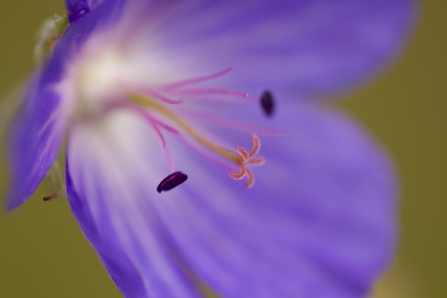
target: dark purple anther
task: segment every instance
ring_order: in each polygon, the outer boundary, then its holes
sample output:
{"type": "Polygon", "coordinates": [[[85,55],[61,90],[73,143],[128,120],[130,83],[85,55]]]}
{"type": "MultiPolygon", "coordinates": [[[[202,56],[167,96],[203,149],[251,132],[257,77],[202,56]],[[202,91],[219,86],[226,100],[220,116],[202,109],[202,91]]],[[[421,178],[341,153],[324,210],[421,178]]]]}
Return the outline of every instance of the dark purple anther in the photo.
{"type": "Polygon", "coordinates": [[[161,193],[163,191],[167,191],[172,189],[183,183],[187,180],[188,176],[182,172],[178,171],[173,173],[169,175],[161,181],[157,188],[157,192],[161,193]]]}
{"type": "Polygon", "coordinates": [[[82,16],[90,11],[89,5],[87,0],[65,0],[69,23],[71,24],[77,22],[82,16]]]}
{"type": "Polygon", "coordinates": [[[261,105],[264,112],[267,116],[272,116],[273,112],[274,112],[275,106],[273,96],[270,91],[264,91],[264,92],[261,97],[261,105]]]}

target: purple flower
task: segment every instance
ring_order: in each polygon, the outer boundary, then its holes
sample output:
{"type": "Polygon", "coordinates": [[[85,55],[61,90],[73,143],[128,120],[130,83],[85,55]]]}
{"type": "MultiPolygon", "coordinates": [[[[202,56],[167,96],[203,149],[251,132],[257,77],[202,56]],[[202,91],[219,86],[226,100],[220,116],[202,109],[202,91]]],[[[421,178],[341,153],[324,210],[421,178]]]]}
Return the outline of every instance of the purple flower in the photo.
{"type": "Polygon", "coordinates": [[[10,154],[12,184],[7,200],[7,209],[14,209],[27,200],[45,176],[66,143],[66,185],[70,206],[86,237],[95,249],[118,288],[127,297],[200,297],[199,283],[203,283],[223,297],[363,297],[390,261],[396,240],[396,185],[392,167],[383,151],[344,113],[322,107],[317,99],[363,81],[380,68],[401,46],[412,19],[414,4],[411,0],[332,0],[254,1],[66,0],[69,23],[65,31],[55,31],[45,41],[51,51],[29,82],[22,110],[11,131],[10,154]]]}

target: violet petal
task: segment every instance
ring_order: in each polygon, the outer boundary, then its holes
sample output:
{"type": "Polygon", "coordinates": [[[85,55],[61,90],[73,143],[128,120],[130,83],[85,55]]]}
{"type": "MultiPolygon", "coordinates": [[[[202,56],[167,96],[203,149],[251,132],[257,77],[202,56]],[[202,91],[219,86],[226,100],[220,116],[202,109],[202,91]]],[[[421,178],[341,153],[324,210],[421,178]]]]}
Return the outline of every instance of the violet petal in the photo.
{"type": "MultiPolygon", "coordinates": [[[[183,168],[194,169],[190,181],[174,193],[167,193],[165,199],[155,202],[163,220],[184,258],[200,279],[224,297],[364,297],[392,258],[395,246],[396,236],[397,191],[393,168],[382,150],[359,129],[357,124],[341,113],[328,112],[312,107],[284,110],[276,117],[286,131],[284,137],[262,138],[261,154],[266,158],[266,165],[255,169],[256,185],[250,191],[243,188],[243,184],[227,179],[220,168],[185,153],[178,164],[183,168]]],[[[228,135],[236,143],[245,141],[237,135],[228,135]]]]}
{"type": "Polygon", "coordinates": [[[90,11],[90,8],[87,0],[65,0],[65,3],[69,21],[70,24],[77,22],[81,17],[90,11]]]}
{"type": "Polygon", "coordinates": [[[40,183],[58,154],[62,138],[63,128],[56,124],[60,117],[52,117],[59,104],[59,95],[54,91],[54,87],[59,81],[63,73],[64,63],[71,58],[70,55],[94,29],[99,20],[103,26],[108,23],[120,10],[123,1],[111,0],[105,2],[74,25],[70,26],[68,30],[54,48],[51,59],[36,74],[30,82],[25,94],[21,111],[13,123],[10,132],[10,141],[8,145],[9,163],[11,171],[11,181],[5,203],[6,209],[11,210],[19,206],[28,199],[40,183]]]}
{"type": "Polygon", "coordinates": [[[91,127],[80,125],[74,130],[68,146],[67,186],[70,206],[85,235],[97,252],[120,291],[127,297],[199,297],[198,288],[182,263],[176,249],[172,246],[163,230],[163,223],[158,220],[158,216],[152,205],[153,201],[161,199],[155,189],[159,174],[168,168],[162,149],[154,145],[157,141],[150,128],[137,116],[128,112],[117,112],[106,115],[102,124],[91,127]]]}
{"type": "MultiPolygon", "coordinates": [[[[415,19],[416,0],[398,0],[394,1],[382,0],[341,0],[337,1],[317,0],[283,1],[261,0],[257,1],[200,1],[174,2],[164,5],[154,1],[140,14],[153,16],[144,20],[136,18],[135,28],[152,28],[147,36],[153,51],[164,53],[170,58],[173,65],[189,67],[198,75],[208,74],[234,66],[232,72],[224,78],[228,80],[228,86],[235,90],[241,90],[250,94],[260,94],[262,86],[272,88],[278,97],[296,101],[302,98],[308,99],[316,94],[325,95],[335,91],[339,92],[368,79],[399,53],[402,46],[407,39],[415,19]]],[[[183,73],[183,69],[178,69],[178,73],[183,73]]]]}
{"type": "MultiPolygon", "coordinates": [[[[155,180],[163,166],[161,162],[162,150],[154,151],[150,130],[141,128],[132,117],[106,120],[111,126],[98,134],[93,131],[75,132],[69,145],[68,160],[70,166],[69,203],[85,234],[99,254],[117,285],[124,294],[130,293],[135,286],[125,279],[127,274],[137,274],[146,286],[145,295],[150,296],[149,288],[159,292],[158,297],[194,297],[195,288],[191,279],[184,275],[181,268],[185,268],[223,297],[364,297],[373,283],[388,264],[394,250],[396,235],[396,192],[393,171],[384,153],[345,115],[323,111],[313,107],[301,107],[278,114],[277,121],[286,131],[285,137],[263,138],[262,154],[267,160],[266,165],[255,170],[257,183],[250,191],[228,177],[221,168],[180,146],[173,152],[178,158],[178,165],[193,173],[189,182],[173,192],[167,192],[162,201],[148,183],[155,180]]],[[[237,144],[240,140],[238,134],[226,133],[227,137],[237,144]]]]}

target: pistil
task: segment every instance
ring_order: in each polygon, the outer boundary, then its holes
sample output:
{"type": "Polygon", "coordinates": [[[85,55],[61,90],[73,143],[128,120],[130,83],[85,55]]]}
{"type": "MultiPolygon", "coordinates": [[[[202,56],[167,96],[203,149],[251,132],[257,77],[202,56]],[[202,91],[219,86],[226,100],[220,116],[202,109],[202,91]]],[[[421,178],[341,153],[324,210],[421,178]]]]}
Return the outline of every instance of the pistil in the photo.
{"type": "Polygon", "coordinates": [[[241,157],[234,152],[224,148],[212,142],[203,136],[194,129],[191,125],[164,106],[156,101],[145,97],[139,96],[131,97],[132,101],[140,105],[144,105],[154,111],[158,112],[169,119],[175,123],[180,127],[193,138],[204,146],[213,151],[224,158],[236,164],[238,164],[241,157]]]}
{"type": "MultiPolygon", "coordinates": [[[[149,114],[145,118],[152,119],[150,124],[153,125],[156,118],[152,116],[150,112],[155,112],[160,114],[170,120],[181,128],[186,133],[202,145],[220,156],[234,164],[239,168],[239,172],[230,172],[229,175],[232,179],[240,180],[247,176],[247,182],[244,187],[251,188],[254,184],[254,176],[248,166],[251,165],[263,165],[266,160],[262,157],[256,157],[256,156],[260,149],[260,140],[258,136],[254,134],[250,135],[253,141],[253,146],[249,153],[244,149],[240,147],[236,147],[236,152],[230,150],[222,147],[209,140],[192,127],[189,123],[165,106],[165,101],[161,102],[158,100],[138,95],[130,98],[134,104],[148,108],[147,112],[140,109],[140,112],[149,114]]],[[[165,124],[164,127],[168,127],[172,130],[171,126],[165,124]]]]}

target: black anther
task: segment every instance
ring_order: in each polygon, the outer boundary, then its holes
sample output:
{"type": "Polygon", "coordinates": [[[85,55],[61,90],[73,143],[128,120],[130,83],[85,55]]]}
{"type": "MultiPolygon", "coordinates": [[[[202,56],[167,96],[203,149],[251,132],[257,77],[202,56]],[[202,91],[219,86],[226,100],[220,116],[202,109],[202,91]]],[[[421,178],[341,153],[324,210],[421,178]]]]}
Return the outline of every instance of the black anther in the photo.
{"type": "Polygon", "coordinates": [[[172,189],[183,183],[188,179],[187,175],[179,171],[173,173],[169,175],[161,181],[157,188],[157,192],[161,193],[163,191],[167,191],[172,189]]]}
{"type": "Polygon", "coordinates": [[[272,116],[275,108],[275,104],[272,93],[271,92],[266,90],[266,91],[263,92],[260,99],[261,106],[264,112],[267,116],[272,116]]]}

